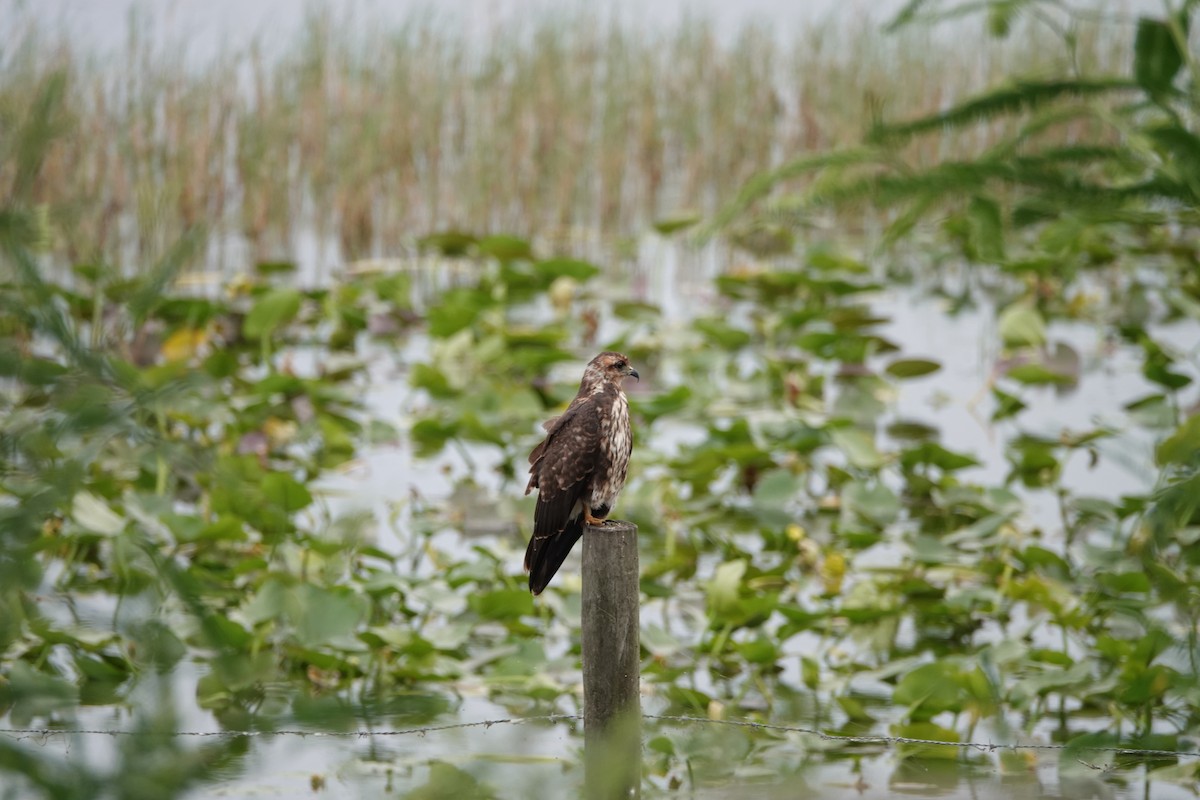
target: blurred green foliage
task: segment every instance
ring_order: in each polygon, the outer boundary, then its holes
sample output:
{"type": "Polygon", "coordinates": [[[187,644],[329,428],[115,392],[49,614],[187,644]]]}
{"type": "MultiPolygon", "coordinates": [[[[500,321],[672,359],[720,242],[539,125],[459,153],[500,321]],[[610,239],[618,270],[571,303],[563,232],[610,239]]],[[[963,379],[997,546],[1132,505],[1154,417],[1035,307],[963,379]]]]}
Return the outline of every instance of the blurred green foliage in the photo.
{"type": "MultiPolygon", "coordinates": [[[[601,347],[626,351],[647,380],[630,399],[638,438],[632,479],[619,508],[642,528],[646,704],[658,712],[803,721],[832,732],[960,741],[1052,735],[1078,755],[1099,744],[1183,750],[1200,721],[1200,426],[1194,400],[1195,357],[1170,345],[1172,332],[1200,323],[1195,176],[1196,63],[1184,44],[1194,3],[1137,25],[1130,75],[1022,81],[919,121],[879,125],[862,149],[800,161],[751,184],[727,217],[731,243],[747,256],[712,282],[712,302],[672,330],[653,304],[615,297],[602,269],[518,237],[447,231],[421,239],[422,254],[445,271],[435,291],[418,290],[411,273],[367,270],[305,289],[289,262],[266,262],[218,295],[189,291],[177,280],[203,249],[203,231],[192,231],[132,279],[110,264],[85,264],[51,279],[37,250],[40,225],[30,189],[58,126],[53,79],[14,137],[23,156],[0,225],[6,279],[0,286],[0,713],[11,727],[73,728],[102,709],[124,710],[132,730],[104,769],[0,736],[0,769],[41,797],[168,797],[243,768],[251,747],[241,738],[195,747],[168,734],[198,717],[230,731],[414,726],[457,711],[464,698],[478,694],[518,715],[577,712],[579,591],[568,573],[535,602],[517,566],[532,506],[520,496],[526,452],[574,392],[581,361],[601,347]],[[953,366],[936,353],[908,353],[888,336],[888,301],[939,295],[950,313],[992,314],[995,360],[978,402],[1001,439],[1002,470],[942,436],[938,416],[902,418],[894,401],[906,382],[934,383],[953,366]],[[1060,338],[1061,325],[1090,323],[1139,366],[1150,393],[1054,436],[1028,420],[1050,393],[1084,387],[1095,369],[1060,338]],[[450,498],[393,497],[386,523],[371,512],[336,510],[330,483],[340,471],[398,441],[411,447],[415,470],[440,468],[454,487],[450,498]],[[832,203],[875,202],[891,214],[885,255],[866,257],[806,234],[807,216],[832,203]],[[916,136],[1001,117],[1017,120],[1018,133],[974,162],[907,164],[903,145],[916,136]],[[1158,478],[1153,491],[1104,497],[1077,491],[1063,477],[1071,463],[1096,464],[1139,438],[1154,441],[1153,462],[1123,455],[1158,478]],[[365,400],[372,365],[399,362],[411,393],[403,432],[374,417],[365,400]],[[1038,146],[1040,131],[1081,118],[1103,122],[1099,137],[1068,148],[1038,146]],[[786,181],[817,168],[826,172],[798,196],[786,181]],[[912,245],[927,249],[921,277],[903,269],[912,245]],[[173,681],[194,687],[194,707],[176,708],[173,681]],[[1057,520],[1032,513],[1048,501],[1057,520]]],[[[881,744],[829,749],[780,734],[690,727],[657,731],[647,742],[647,781],[664,791],[802,774],[813,762],[878,756],[881,744]]],[[[411,797],[503,794],[460,766],[437,761],[405,779],[411,797]]],[[[974,755],[959,748],[913,744],[897,751],[901,765],[953,760],[970,769],[974,755]]],[[[1015,9],[1039,3],[987,3],[991,30],[1006,33],[1015,9]]],[[[1156,764],[1170,780],[1194,786],[1195,766],[1156,764]]],[[[687,215],[658,225],[660,236],[685,236],[695,220],[687,215]]],[[[896,23],[936,14],[939,5],[915,0],[896,23]]]]}

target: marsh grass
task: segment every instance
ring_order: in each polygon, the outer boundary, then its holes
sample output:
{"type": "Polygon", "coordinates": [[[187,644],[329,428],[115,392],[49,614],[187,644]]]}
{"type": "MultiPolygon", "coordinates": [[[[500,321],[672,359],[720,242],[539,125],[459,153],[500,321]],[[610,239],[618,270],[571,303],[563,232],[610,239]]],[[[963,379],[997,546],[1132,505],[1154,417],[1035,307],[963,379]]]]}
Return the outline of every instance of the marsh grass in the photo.
{"type": "MultiPolygon", "coordinates": [[[[503,230],[546,237],[638,235],[656,218],[683,210],[711,211],[755,173],[801,155],[857,142],[877,116],[904,117],[932,113],[1013,74],[1112,70],[1128,61],[1128,47],[1085,25],[1078,30],[1072,65],[1035,25],[1020,26],[1000,47],[977,48],[982,32],[964,23],[953,37],[913,29],[892,36],[867,23],[829,20],[785,36],[761,23],[730,33],[701,18],[668,30],[644,30],[582,9],[511,22],[474,36],[431,14],[414,14],[396,27],[346,24],[327,9],[309,12],[295,41],[269,56],[257,44],[195,64],[184,59],[185,43],[155,41],[133,21],[123,53],[99,56],[84,45],[52,34],[52,22],[30,18],[0,55],[1,199],[40,210],[42,244],[60,265],[103,261],[130,272],[151,261],[182,233],[203,223],[213,235],[207,266],[238,271],[250,260],[295,259],[299,233],[312,233],[345,260],[402,253],[414,235],[438,229],[503,230]],[[19,166],[22,137],[56,137],[35,173],[19,166]]],[[[992,123],[915,143],[919,163],[977,154],[1004,133],[992,123]]]]}

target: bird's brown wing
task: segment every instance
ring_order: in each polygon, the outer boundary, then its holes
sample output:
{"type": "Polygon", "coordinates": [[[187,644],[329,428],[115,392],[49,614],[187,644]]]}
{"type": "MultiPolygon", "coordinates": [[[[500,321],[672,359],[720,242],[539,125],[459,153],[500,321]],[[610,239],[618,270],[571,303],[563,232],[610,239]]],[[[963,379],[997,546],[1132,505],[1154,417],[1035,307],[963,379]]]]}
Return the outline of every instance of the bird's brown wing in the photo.
{"type": "Polygon", "coordinates": [[[574,403],[555,423],[544,441],[535,448],[530,457],[531,465],[529,487],[539,489],[534,518],[534,528],[525,557],[525,567],[530,573],[530,588],[536,594],[541,592],[558,569],[582,533],[582,508],[580,504],[586,487],[601,458],[599,413],[593,401],[586,399],[574,403]]]}

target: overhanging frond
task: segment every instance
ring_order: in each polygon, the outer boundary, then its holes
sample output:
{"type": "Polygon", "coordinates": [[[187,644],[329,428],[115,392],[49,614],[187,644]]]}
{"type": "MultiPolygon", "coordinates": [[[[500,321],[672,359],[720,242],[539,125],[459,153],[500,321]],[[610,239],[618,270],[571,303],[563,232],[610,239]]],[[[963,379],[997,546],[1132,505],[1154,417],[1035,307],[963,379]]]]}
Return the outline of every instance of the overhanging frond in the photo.
{"type": "Polygon", "coordinates": [[[868,135],[868,142],[894,144],[922,133],[948,127],[959,127],[970,123],[1040,107],[1060,99],[1096,96],[1138,89],[1136,84],[1124,78],[1106,78],[1102,79],[1065,79],[1035,82],[1021,81],[976,97],[941,113],[898,124],[881,124],[874,127],[868,135]]]}
{"type": "Polygon", "coordinates": [[[890,33],[912,24],[925,24],[930,25],[973,14],[986,9],[991,5],[992,0],[978,0],[971,2],[957,4],[949,8],[943,8],[925,12],[925,7],[933,4],[933,0],[911,0],[885,25],[884,30],[890,33]]]}
{"type": "Polygon", "coordinates": [[[129,302],[129,309],[135,325],[140,325],[163,297],[168,287],[183,268],[198,252],[203,241],[203,230],[195,226],[177,240],[143,280],[129,302]]]}
{"type": "Polygon", "coordinates": [[[733,201],[722,208],[707,228],[709,232],[726,226],[756,202],[767,195],[782,182],[831,167],[846,167],[885,163],[887,159],[883,152],[874,148],[857,148],[809,156],[794,160],[774,169],[757,174],[748,181],[733,201]]]}

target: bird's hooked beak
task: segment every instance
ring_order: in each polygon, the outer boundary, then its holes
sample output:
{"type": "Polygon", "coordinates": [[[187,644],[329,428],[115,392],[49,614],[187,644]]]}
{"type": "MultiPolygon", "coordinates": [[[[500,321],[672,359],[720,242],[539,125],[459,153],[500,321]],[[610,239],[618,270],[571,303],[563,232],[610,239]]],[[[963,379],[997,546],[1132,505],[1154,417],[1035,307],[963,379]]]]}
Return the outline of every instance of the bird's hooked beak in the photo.
{"type": "Polygon", "coordinates": [[[632,366],[627,365],[624,371],[625,375],[634,377],[640,384],[640,378],[639,374],[636,369],[632,368],[632,366]]]}

